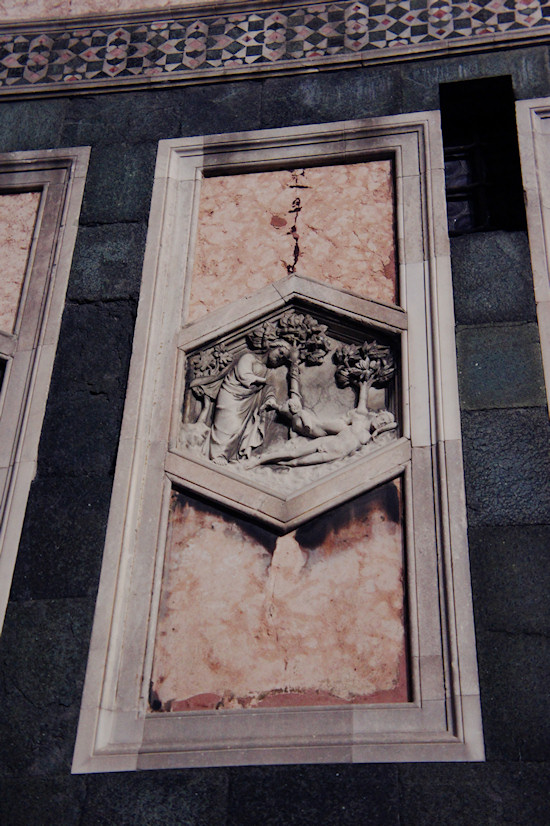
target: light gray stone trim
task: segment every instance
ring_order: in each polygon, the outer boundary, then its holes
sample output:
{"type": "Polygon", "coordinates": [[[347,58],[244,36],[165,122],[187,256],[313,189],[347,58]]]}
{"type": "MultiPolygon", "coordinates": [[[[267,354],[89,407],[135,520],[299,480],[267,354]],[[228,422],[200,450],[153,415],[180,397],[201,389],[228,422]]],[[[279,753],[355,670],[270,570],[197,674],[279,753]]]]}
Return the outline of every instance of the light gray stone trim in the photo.
{"type": "Polygon", "coordinates": [[[64,304],[90,150],[86,147],[70,149],[0,154],[0,193],[29,189],[42,192],[37,221],[14,334],[0,336],[0,355],[7,359],[8,364],[0,398],[0,628],[4,618],[30,486],[35,474],[38,446],[64,304]]]}
{"type": "Polygon", "coordinates": [[[550,407],[550,159],[550,97],[516,102],[519,144],[525,197],[534,286],[547,397],[550,407]]]}
{"type": "Polygon", "coordinates": [[[159,147],[137,324],[103,565],[73,767],[75,773],[186,766],[303,762],[431,760],[482,760],[483,752],[468,564],[455,355],[453,343],[453,312],[443,175],[443,157],[438,113],[419,113],[372,120],[165,141],[159,147]],[[357,706],[150,713],[147,705],[161,581],[169,499],[173,480],[185,490],[199,491],[211,499],[285,528],[297,524],[310,509],[331,507],[354,493],[397,476],[403,478],[406,512],[406,579],[411,695],[407,703],[357,706]],[[230,469],[218,475],[214,492],[210,466],[178,453],[174,436],[177,401],[182,385],[181,351],[278,307],[301,290],[313,301],[338,307],[398,332],[402,347],[402,436],[363,464],[349,464],[346,483],[326,484],[315,500],[308,488],[295,497],[277,496],[233,477],[230,469]],[[394,159],[401,307],[383,307],[296,275],[210,314],[207,320],[185,325],[197,222],[197,207],[203,173],[271,169],[283,160],[290,166],[380,157],[381,151],[394,159]]]}

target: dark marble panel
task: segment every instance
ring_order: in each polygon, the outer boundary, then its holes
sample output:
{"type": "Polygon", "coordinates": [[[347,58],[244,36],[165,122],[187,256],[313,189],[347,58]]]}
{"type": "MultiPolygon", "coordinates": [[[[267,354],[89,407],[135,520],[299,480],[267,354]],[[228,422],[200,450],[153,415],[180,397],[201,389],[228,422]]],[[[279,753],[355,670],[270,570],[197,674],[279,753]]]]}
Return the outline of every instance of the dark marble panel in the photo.
{"type": "Polygon", "coordinates": [[[64,142],[69,145],[91,144],[97,146],[123,142],[130,145],[139,143],[156,141],[177,135],[182,103],[182,89],[175,93],[169,90],[160,89],[154,92],[148,91],[126,92],[110,95],[76,96],[70,99],[66,113],[62,136],[64,142]]]}
{"type": "Polygon", "coordinates": [[[475,233],[451,239],[451,258],[456,322],[461,325],[513,321],[537,321],[527,232],[506,232],[498,231],[489,233],[475,233]]]}
{"type": "Polygon", "coordinates": [[[9,603],[0,644],[0,701],[5,712],[0,719],[0,776],[16,776],[26,774],[33,776],[67,774],[71,765],[94,607],[94,601],[81,599],[9,603]]]}
{"type": "Polygon", "coordinates": [[[337,72],[319,73],[267,79],[263,84],[262,105],[262,127],[270,127],[372,117],[397,113],[401,110],[400,76],[398,70],[390,66],[382,69],[378,68],[345,70],[337,72]]]}
{"type": "Polygon", "coordinates": [[[550,613],[548,609],[548,595],[550,591],[550,526],[525,527],[496,527],[472,528],[469,532],[470,560],[476,622],[476,628],[480,631],[501,631],[507,633],[550,634],[550,613]]]}
{"type": "Polygon", "coordinates": [[[546,394],[542,363],[538,326],[533,324],[509,324],[494,326],[470,327],[458,329],[456,338],[457,347],[460,402],[462,410],[480,410],[490,408],[544,407],[546,403],[546,394]]]}
{"type": "Polygon", "coordinates": [[[11,600],[48,599],[95,596],[99,577],[112,481],[112,476],[89,476],[84,473],[76,483],[74,477],[58,476],[35,480],[31,489],[10,595],[11,600]]]}
{"type": "Polygon", "coordinates": [[[133,222],[147,221],[149,211],[157,149],[157,142],[140,143],[136,145],[119,142],[105,146],[96,147],[92,150],[80,218],[81,224],[133,222]]]}
{"type": "Polygon", "coordinates": [[[80,478],[85,475],[113,474],[123,409],[123,397],[117,399],[102,393],[97,395],[84,392],[63,395],[52,399],[48,406],[39,451],[39,474],[43,477],[56,476],[60,474],[80,478]]]}
{"type": "Polygon", "coordinates": [[[469,526],[543,524],[550,522],[550,459],[549,444],[550,428],[546,408],[533,408],[522,410],[503,410],[464,412],[462,416],[462,427],[468,518],[469,526]]]}
{"type": "Polygon", "coordinates": [[[77,237],[67,298],[74,300],[109,300],[121,298],[138,298],[147,230],[147,223],[137,224],[111,224],[92,227],[80,227],[77,237]]]}
{"type": "Polygon", "coordinates": [[[439,84],[444,83],[507,75],[511,75],[516,98],[521,99],[543,96],[550,94],[550,73],[546,51],[535,47],[517,49],[512,60],[509,52],[494,50],[466,55],[428,60],[411,61],[401,65],[403,110],[409,112],[439,109],[439,84]]]}
{"type": "Polygon", "coordinates": [[[228,771],[224,769],[193,769],[182,771],[145,772],[134,774],[93,775],[87,778],[88,791],[79,826],[166,826],[173,824],[180,826],[226,826],[228,771]]]}
{"type": "Polygon", "coordinates": [[[67,103],[67,99],[60,98],[56,99],[32,100],[2,102],[0,109],[0,152],[55,148],[62,145],[61,134],[67,103]]]}
{"type": "Polygon", "coordinates": [[[68,304],[64,314],[61,334],[39,450],[39,474],[43,476],[109,473],[113,470],[122,415],[131,348],[135,313],[135,301],[113,301],[101,303],[68,304]]]}
{"type": "Polygon", "coordinates": [[[413,826],[482,826],[501,826],[507,824],[518,826],[546,826],[550,820],[550,805],[547,791],[550,775],[548,767],[535,764],[521,764],[517,766],[508,766],[504,764],[419,764],[399,766],[401,823],[413,826]]]}
{"type": "Polygon", "coordinates": [[[53,778],[39,778],[31,777],[15,779],[11,778],[0,778],[0,822],[8,826],[28,826],[32,824],[39,826],[80,826],[81,808],[86,792],[86,782],[84,777],[61,776],[53,778]]]}
{"type": "Polygon", "coordinates": [[[289,826],[356,826],[363,823],[373,826],[397,826],[400,822],[398,812],[398,792],[396,767],[388,765],[344,765],[338,765],[269,767],[247,767],[231,769],[231,779],[227,826],[289,826]]]}
{"type": "Polygon", "coordinates": [[[67,303],[62,321],[60,340],[57,351],[51,390],[53,394],[88,391],[92,395],[124,393],[131,350],[136,310],[136,302],[132,300],[90,301],[81,300],[67,303]]]}
{"type": "Polygon", "coordinates": [[[550,638],[534,633],[483,632],[477,631],[478,664],[481,694],[483,725],[487,760],[496,761],[550,761],[550,694],[548,690],[548,663],[550,659],[550,638]]]}
{"type": "Polygon", "coordinates": [[[237,82],[199,86],[191,86],[181,90],[180,121],[180,130],[174,137],[189,135],[214,134],[218,133],[247,131],[261,128],[260,112],[262,100],[262,83],[258,81],[242,81],[237,82]]]}

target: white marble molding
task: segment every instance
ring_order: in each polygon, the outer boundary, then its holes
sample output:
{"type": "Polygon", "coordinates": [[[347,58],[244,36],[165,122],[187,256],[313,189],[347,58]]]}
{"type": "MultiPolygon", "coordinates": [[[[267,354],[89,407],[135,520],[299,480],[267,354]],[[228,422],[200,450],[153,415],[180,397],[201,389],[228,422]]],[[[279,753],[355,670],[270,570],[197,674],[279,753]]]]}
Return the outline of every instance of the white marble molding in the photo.
{"type": "Polygon", "coordinates": [[[90,151],[88,147],[0,154],[0,194],[33,191],[40,192],[40,202],[13,332],[0,332],[0,358],[6,362],[6,370],[0,394],[0,628],[4,618],[26,507],[29,488],[35,474],[39,440],[57,343],[78,223],[90,151]]]}
{"type": "Polygon", "coordinates": [[[516,102],[519,143],[525,198],[534,287],[547,397],[550,407],[550,163],[549,159],[550,145],[550,98],[542,98],[516,102]]]}
{"type": "Polygon", "coordinates": [[[446,223],[443,158],[439,114],[432,112],[359,121],[164,141],[159,147],[135,339],[97,604],[73,767],[75,773],[221,765],[332,762],[457,761],[484,759],[468,559],[449,247],[446,223]],[[235,325],[244,324],[297,295],[306,296],[311,305],[339,305],[341,312],[396,330],[401,340],[401,437],[371,460],[356,464],[347,481],[318,490],[314,506],[325,510],[360,491],[400,475],[404,482],[406,544],[405,579],[410,687],[409,702],[317,707],[226,709],[212,711],[150,712],[148,700],[172,484],[287,530],[312,505],[306,493],[260,512],[263,495],[254,500],[253,485],[240,498],[234,478],[211,489],[208,466],[179,455],[174,443],[184,350],[235,325]],[[195,324],[186,324],[202,176],[381,159],[391,158],[394,170],[400,306],[383,306],[296,276],[221,308],[195,324]]]}

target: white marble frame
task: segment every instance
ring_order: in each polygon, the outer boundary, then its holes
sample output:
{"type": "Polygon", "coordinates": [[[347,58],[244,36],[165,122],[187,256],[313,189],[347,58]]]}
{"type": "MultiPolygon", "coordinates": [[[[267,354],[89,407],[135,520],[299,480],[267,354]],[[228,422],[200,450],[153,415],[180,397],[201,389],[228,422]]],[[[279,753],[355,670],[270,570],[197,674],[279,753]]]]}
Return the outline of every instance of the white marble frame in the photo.
{"type": "Polygon", "coordinates": [[[547,397],[550,408],[550,97],[520,101],[516,103],[519,145],[526,206],[527,219],[534,287],[547,397]]]}
{"type": "MultiPolygon", "coordinates": [[[[370,120],[164,141],[159,146],[137,324],[100,585],[73,765],[74,773],[186,766],[271,763],[480,760],[484,759],[468,561],[449,249],[446,222],[442,144],[438,113],[419,113],[370,120]],[[410,454],[392,472],[404,478],[406,510],[406,582],[411,683],[410,703],[336,707],[259,709],[150,714],[147,703],[172,480],[166,462],[170,437],[171,399],[176,381],[178,347],[187,307],[197,224],[198,197],[203,173],[274,169],[281,166],[362,160],[391,156],[395,171],[401,307],[408,314],[408,330],[403,329],[403,435],[410,440],[410,454]]],[[[354,298],[342,291],[342,302],[354,305],[354,298]]],[[[255,295],[239,303],[254,307],[255,295]]]]}
{"type": "Polygon", "coordinates": [[[41,191],[41,197],[13,335],[0,334],[0,355],[8,361],[0,398],[0,629],[5,614],[30,486],[35,474],[38,446],[63,310],[90,151],[88,147],[0,154],[0,194],[24,191],[41,191]]]}

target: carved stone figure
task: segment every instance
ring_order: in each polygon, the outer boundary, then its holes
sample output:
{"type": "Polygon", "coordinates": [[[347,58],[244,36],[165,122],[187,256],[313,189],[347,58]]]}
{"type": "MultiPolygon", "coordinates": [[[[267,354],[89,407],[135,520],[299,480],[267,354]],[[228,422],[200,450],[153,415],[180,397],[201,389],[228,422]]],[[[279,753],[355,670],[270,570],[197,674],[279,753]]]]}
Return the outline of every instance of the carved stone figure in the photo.
{"type": "Polygon", "coordinates": [[[303,410],[293,415],[293,428],[296,424],[304,437],[291,440],[279,447],[267,451],[257,458],[246,463],[246,468],[253,468],[265,464],[282,464],[288,467],[294,467],[325,463],[344,458],[351,455],[382,433],[392,431],[397,427],[392,414],[387,411],[376,413],[363,408],[356,408],[349,411],[346,418],[327,420],[319,419],[312,410],[303,410]]]}
{"type": "Polygon", "coordinates": [[[202,407],[196,422],[185,422],[182,428],[182,441],[185,446],[192,449],[200,448],[209,459],[218,465],[250,458],[252,451],[263,446],[268,411],[276,408],[275,392],[268,382],[268,371],[286,363],[288,367],[288,384],[291,398],[300,399],[300,362],[310,365],[322,363],[331,345],[325,335],[326,328],[310,316],[289,310],[275,322],[267,321],[252,330],[246,337],[248,350],[235,359],[221,345],[195,354],[190,358],[188,386],[191,392],[201,403],[202,407]]]}
{"type": "Polygon", "coordinates": [[[265,415],[267,410],[275,408],[275,396],[273,390],[267,383],[268,368],[276,368],[290,358],[292,349],[290,344],[282,340],[274,340],[267,351],[259,354],[252,352],[244,353],[224,378],[216,398],[214,416],[209,436],[209,458],[220,465],[234,459],[250,459],[251,451],[262,444],[265,433],[265,415]]]}

